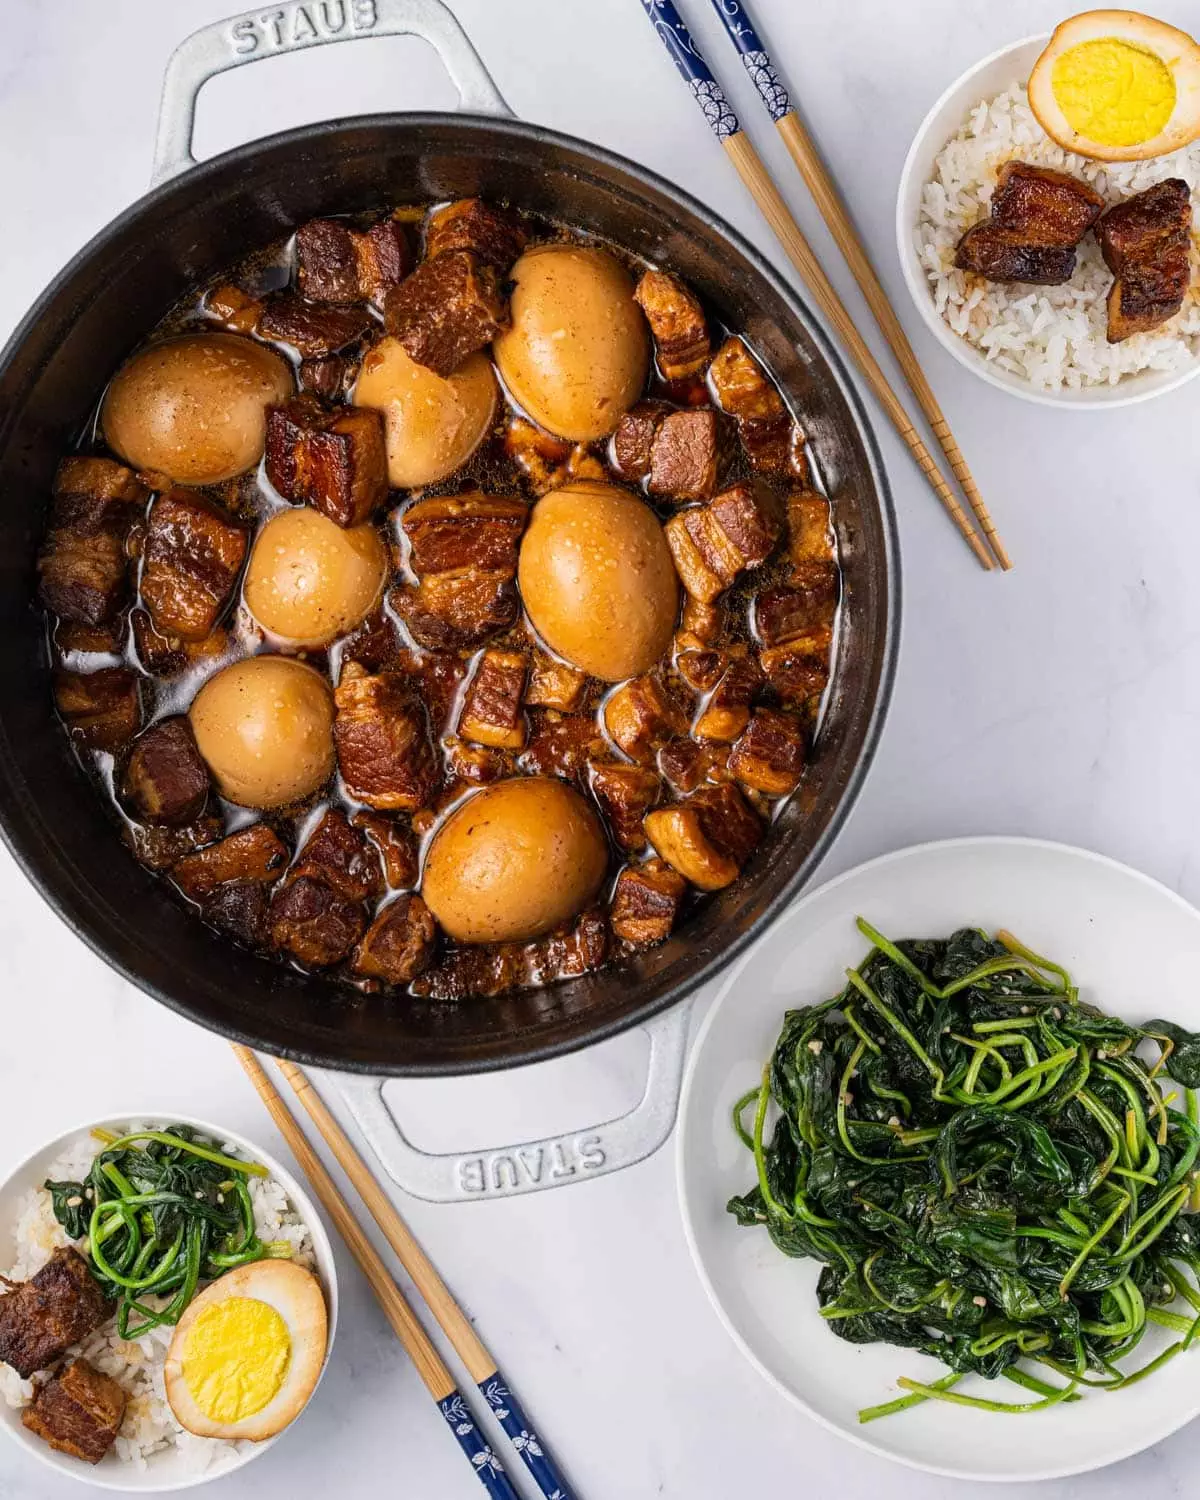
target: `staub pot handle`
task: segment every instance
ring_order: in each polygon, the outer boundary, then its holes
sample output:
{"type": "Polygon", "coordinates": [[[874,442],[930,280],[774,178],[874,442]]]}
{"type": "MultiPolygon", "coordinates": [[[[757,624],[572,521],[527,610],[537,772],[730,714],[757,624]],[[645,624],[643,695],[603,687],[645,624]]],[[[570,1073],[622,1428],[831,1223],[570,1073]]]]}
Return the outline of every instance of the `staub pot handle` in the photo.
{"type": "Polygon", "coordinates": [[[204,83],[221,72],[272,56],[328,44],[382,36],[416,35],[432,45],[458,92],[462,111],[509,117],[512,113],[467,35],[443,0],[293,0],[287,3],[231,17],[194,32],[174,51],[165,70],[151,182],[156,185],[195,164],[192,145],[197,97],[204,83]]]}
{"type": "Polygon", "coordinates": [[[632,1166],[658,1151],[671,1133],[678,1111],[691,1007],[680,1005],[644,1024],[650,1043],[646,1083],[640,1102],[621,1117],[542,1139],[454,1153],[436,1153],[423,1150],[408,1139],[384,1097],[385,1079],[343,1074],[326,1074],[341,1092],[363,1134],[394,1181],[409,1194],[432,1202],[457,1203],[509,1197],[580,1183],[632,1166]]]}

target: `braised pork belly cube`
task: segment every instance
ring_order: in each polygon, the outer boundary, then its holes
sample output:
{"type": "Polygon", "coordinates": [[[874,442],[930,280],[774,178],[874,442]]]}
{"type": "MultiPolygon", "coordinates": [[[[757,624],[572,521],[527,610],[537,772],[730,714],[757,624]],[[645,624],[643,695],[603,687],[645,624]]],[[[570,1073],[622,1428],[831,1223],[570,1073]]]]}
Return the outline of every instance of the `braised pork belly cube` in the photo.
{"type": "Polygon", "coordinates": [[[316,301],[343,303],[380,299],[390,287],[398,285],[409,272],[413,263],[412,249],[403,225],[396,220],[386,220],[365,231],[356,230],[341,220],[316,219],[301,226],[296,235],[298,283],[303,295],[316,301]]]}
{"type": "Polygon", "coordinates": [[[138,675],[125,667],[111,667],[88,673],[59,670],[53,674],[53,692],[56,706],[73,740],[88,749],[116,752],[129,742],[139,730],[141,712],[138,675]]]}
{"type": "Polygon", "coordinates": [[[242,941],[254,945],[266,944],[268,933],[269,888],[281,877],[288,863],[289,851],[267,824],[259,823],[237,832],[175,862],[170,875],[186,896],[198,904],[206,920],[242,941]]]}
{"type": "Polygon", "coordinates": [[[1178,313],[1191,285],[1192,201],[1189,183],[1176,177],[1157,184],[1107,210],[1095,226],[1105,262],[1116,276],[1107,300],[1108,319],[1107,338],[1112,343],[1155,328],[1178,313]]]}
{"type": "Polygon", "coordinates": [[[590,760],[589,775],[592,792],[603,811],[616,842],[628,853],[639,854],[647,847],[643,823],[644,814],[660,800],[662,789],[661,777],[652,768],[610,761],[590,760]]]}
{"type": "Polygon", "coordinates": [[[673,736],[685,734],[688,728],[687,718],[663,681],[655,675],[645,675],[626,682],[608,697],[604,706],[604,723],[610,737],[620,750],[634,761],[649,762],[657,746],[673,736]]]}
{"type": "Polygon", "coordinates": [[[565,780],[581,780],[585,777],[589,759],[603,754],[605,749],[604,739],[593,714],[573,714],[561,715],[552,710],[531,714],[532,723],[528,746],[521,757],[520,764],[526,771],[539,775],[555,776],[565,780]]]}
{"type": "Polygon", "coordinates": [[[354,829],[341,811],[327,809],[297,854],[297,859],[271,897],[269,912],[270,937],[273,945],[312,967],[327,967],[347,957],[367,928],[367,914],[363,903],[378,896],[382,883],[378,853],[359,830],[354,829]]]}
{"type": "Polygon", "coordinates": [[[465,738],[483,745],[513,751],[521,750],[526,743],[527,729],[523,711],[523,696],[528,667],[525,654],[492,649],[484,652],[467,689],[458,723],[458,733],[465,738]]]}
{"type": "Polygon", "coordinates": [[[389,903],[379,912],[356,948],[351,966],[356,974],[392,985],[406,985],[426,969],[432,960],[437,938],[436,924],[428,908],[418,894],[406,894],[389,903]]]}
{"type": "Polygon", "coordinates": [[[233,883],[271,884],[282,874],[288,863],[289,850],[266,823],[258,823],[234,833],[205,848],[181,859],[172,869],[172,877],[189,899],[201,904],[222,886],[233,883]]]}
{"type": "Polygon", "coordinates": [[[711,743],[703,744],[691,738],[673,741],[662,747],[656,757],[658,768],[663,776],[677,792],[685,794],[693,792],[706,783],[728,779],[726,769],[729,752],[727,746],[711,743]]]}
{"type": "Polygon", "coordinates": [[[205,298],[204,309],[207,314],[229,331],[247,335],[255,332],[265,304],[231,282],[215,287],[205,298]]]}
{"type": "Polygon", "coordinates": [[[721,438],[718,413],[709,407],[668,413],[659,424],[652,439],[647,484],[649,494],[678,502],[711,499],[716,488],[721,462],[721,438]]]}
{"type": "Polygon", "coordinates": [[[681,633],[692,637],[698,645],[711,645],[718,640],[724,629],[724,611],[720,604],[702,601],[685,592],[680,628],[681,633]]]}
{"type": "Polygon", "coordinates": [[[803,571],[805,564],[832,562],[834,555],[834,541],[831,527],[828,501],[815,490],[800,488],[789,493],[786,504],[787,555],[797,582],[803,582],[809,575],[803,571]]]}
{"type": "Polygon", "coordinates": [[[419,576],[471,567],[486,570],[509,570],[509,577],[516,573],[518,545],[529,516],[529,507],[520,498],[471,493],[463,495],[434,498],[413,503],[403,512],[402,527],[411,544],[411,566],[419,576]]]}
{"type": "Polygon", "coordinates": [[[836,568],[831,564],[802,564],[808,571],[809,585],[805,587],[778,587],[760,591],[754,600],[754,624],[758,636],[765,646],[772,647],[819,628],[832,625],[836,613],[838,582],[836,568]]]}
{"type": "Polygon", "coordinates": [[[738,433],[742,447],[754,470],[761,475],[804,482],[810,474],[805,437],[799,427],[786,412],[781,417],[765,420],[745,419],[738,424],[738,433]]]}
{"type": "Polygon", "coordinates": [[[347,528],[361,525],[387,497],[388,487],[383,418],[376,409],[344,407],[327,412],[314,397],[302,396],[284,405],[267,409],[266,474],[279,494],[291,502],[307,502],[337,524],[347,528]]]}
{"type": "Polygon", "coordinates": [[[540,651],[534,650],[525,700],[528,705],[550,708],[568,713],[578,709],[583,701],[587,685],[587,677],[585,673],[540,651]]]}
{"type": "Polygon", "coordinates": [[[419,866],[416,842],[410,827],[393,817],[369,811],[358,811],[351,816],[352,825],[366,836],[377,852],[382,863],[383,874],[388,888],[402,890],[416,885],[419,874],[419,866]]]}
{"type": "Polygon", "coordinates": [[[619,477],[631,484],[638,484],[650,474],[654,440],[659,427],[672,409],[666,402],[645,399],[637,403],[622,416],[613,434],[610,445],[611,462],[619,477]]]}
{"type": "Polygon", "coordinates": [[[491,207],[479,198],[467,198],[455,201],[438,210],[430,217],[425,236],[426,257],[430,259],[452,251],[468,251],[503,275],[508,271],[524,249],[528,236],[512,217],[491,207]]]}
{"type": "Polygon", "coordinates": [[[459,648],[477,646],[490,636],[507,629],[515,622],[518,612],[518,598],[512,574],[505,570],[486,570],[470,567],[426,575],[415,588],[404,586],[394,589],[389,597],[393,607],[407,625],[413,637],[420,645],[430,648],[459,648]]]}
{"type": "Polygon", "coordinates": [[[258,323],[258,333],[264,338],[283,343],[295,349],[303,359],[323,358],[335,354],[353,344],[374,324],[365,308],[315,303],[300,297],[285,294],[268,301],[258,323]]]}
{"type": "Polygon", "coordinates": [[[421,997],[439,1001],[461,1000],[469,998],[491,998],[516,987],[527,980],[527,957],[525,951],[514,943],[492,946],[468,947],[452,950],[438,963],[428,969],[412,983],[412,991],[421,997]]]}
{"type": "Polygon", "coordinates": [[[354,828],[344,813],[331,807],[325,811],[304,842],[288,875],[289,879],[304,877],[323,880],[348,900],[373,901],[382,893],[382,874],[378,851],[361,830],[354,828]]]}
{"type": "Polygon", "coordinates": [[[729,769],[741,784],[770,797],[780,797],[790,794],[799,782],[805,764],[805,738],[800,725],[792,715],[771,709],[757,708],[752,715],[748,726],[733,748],[728,761],[729,769]]]}
{"type": "Polygon", "coordinates": [[[593,972],[602,967],[608,958],[611,934],[608,920],[602,912],[590,910],[583,913],[571,927],[549,934],[535,944],[529,958],[530,974],[527,982],[547,984],[593,972]]]}
{"type": "Polygon", "coordinates": [[[391,672],[369,674],[355,662],[345,665],[335,695],[334,739],[340,773],[352,798],[383,811],[417,810],[427,803],[437,783],[437,767],[425,709],[402,674],[391,672]]]}
{"type": "Polygon", "coordinates": [[[486,784],[511,776],[514,771],[513,756],[506,751],[467,741],[455,735],[442,739],[441,745],[445,768],[455,785],[455,797],[467,786],[486,784]]]}
{"type": "Polygon", "coordinates": [[[155,824],[126,823],[120,834],[138,862],[154,872],[170,871],[180,860],[220,839],[224,831],[223,821],[218,813],[207,811],[192,823],[182,826],[155,824]]]}
{"type": "Polygon", "coordinates": [[[662,859],[652,858],[645,863],[622,870],[616,881],[610,912],[611,929],[618,938],[636,948],[648,948],[664,942],[675,925],[687,887],[685,878],[662,859]]]}
{"type": "Polygon", "coordinates": [[[383,608],[376,608],[350,636],[343,638],[340,644],[340,660],[342,665],[354,661],[371,672],[395,668],[401,654],[400,642],[396,625],[383,608]]]}
{"type": "Polygon", "coordinates": [[[10,1290],[0,1297],[0,1362],[10,1365],[22,1380],[56,1363],[66,1351],[102,1325],[113,1310],[90,1273],[87,1262],[72,1248],[58,1248],[30,1280],[10,1285],[10,1290]]]}
{"type": "Polygon", "coordinates": [[[59,654],[64,658],[74,653],[112,655],[122,653],[129,628],[129,617],[123,614],[101,624],[91,625],[60,619],[55,626],[53,633],[53,642],[59,654]]]}
{"type": "Polygon", "coordinates": [[[209,636],[229,601],[247,551],[247,531],[223,510],[195,491],[177,487],[155,499],[149,514],[141,583],[142,599],[158,631],[188,641],[197,641],[209,636]]]}
{"type": "Polygon", "coordinates": [[[657,854],[688,880],[702,890],[718,890],[731,883],[761,838],[763,823],[733,784],[703,787],[682,803],[650,811],[645,818],[646,833],[657,854]]]}
{"type": "Polygon", "coordinates": [[[447,729],[456,705],[458,690],[466,674],[468,664],[458,655],[450,651],[429,650],[425,651],[402,651],[397,658],[396,669],[407,677],[413,679],[427,708],[434,737],[439,738],[447,729]]]}
{"type": "Polygon", "coordinates": [[[740,483],[716,496],[709,504],[691,508],[671,517],[664,529],[677,571],[689,596],[709,605],[745,570],[759,565],[772,553],[781,529],[774,497],[764,486],[740,483]]]}
{"type": "Polygon", "coordinates": [[[51,1448],[91,1464],[98,1464],[114,1443],[124,1417],[127,1393],[115,1379],[96,1370],[86,1360],[76,1359],[58,1375],[36,1389],[32,1404],[22,1410],[21,1417],[24,1426],[48,1443],[51,1448]]]}
{"type": "Polygon", "coordinates": [[[722,411],[740,421],[745,420],[768,422],[777,419],[787,411],[779,393],[740,337],[732,336],[724,342],[713,358],[710,368],[710,378],[722,411]]]}
{"type": "Polygon", "coordinates": [[[824,691],[829,679],[832,644],[832,630],[828,627],[818,627],[812,631],[760,652],[760,665],[770,684],[785,704],[811,709],[824,691]]]}
{"type": "Polygon", "coordinates": [[[691,647],[679,652],[675,662],[676,670],[681,679],[697,694],[703,694],[711,691],[724,673],[729,658],[727,650],[708,647],[691,647]]]}
{"type": "Polygon", "coordinates": [[[398,339],[411,359],[445,378],[452,373],[473,353],[483,348],[509,324],[508,299],[502,295],[497,271],[469,251],[447,251],[423,262],[401,285],[388,291],[383,302],[386,331],[398,339]]]}
{"type": "Polygon", "coordinates": [[[361,902],[346,899],[325,880],[301,876],[286,881],[275,890],[269,905],[269,931],[272,944],[306,966],[317,968],[331,966],[346,958],[364,934],[367,926],[367,914],[361,902]]]}
{"type": "Polygon", "coordinates": [[[225,654],[229,648],[228,632],[220,626],[202,640],[188,641],[158,631],[147,610],[138,608],[132,611],[130,618],[137,658],[144,670],[157,676],[173,675],[201,662],[214,661],[225,654]]]}
{"type": "Polygon", "coordinates": [[[357,264],[359,293],[370,301],[379,303],[389,289],[400,284],[410,272],[415,262],[412,247],[406,228],[399,220],[393,218],[379,222],[363,232],[351,232],[357,264]]]}
{"type": "Polygon", "coordinates": [[[761,669],[746,647],[739,645],[730,648],[724,655],[723,669],[695,721],[692,732],[698,741],[730,744],[738,738],[749,722],[751,705],[763,682],[761,669]]]}
{"type": "Polygon", "coordinates": [[[139,735],[132,744],[120,784],[121,798],[137,817],[148,822],[181,825],[193,822],[204,810],[210,787],[208,770],[198,750],[187,715],[178,715],[158,721],[139,735]]]}
{"type": "Polygon", "coordinates": [[[665,380],[672,382],[685,379],[702,371],[709,359],[710,343],[705,315],[698,300],[679,278],[668,272],[649,269],[639,279],[634,295],[646,316],[654,339],[658,367],[665,380]]]}
{"type": "Polygon", "coordinates": [[[91,626],[99,626],[115,617],[128,596],[128,537],[148,494],[131,469],[107,459],[75,458],[62,461],[56,473],[48,529],[38,562],[40,596],[46,607],[65,620],[91,626]]]}
{"type": "Polygon", "coordinates": [[[710,377],[722,411],[736,419],[743,448],[756,471],[769,475],[802,479],[808,470],[803,438],[779,393],[739,337],[728,338],[714,357],[710,369],[710,377]]]}
{"type": "Polygon", "coordinates": [[[302,360],[298,370],[298,384],[301,391],[325,401],[333,402],[342,396],[348,385],[348,377],[355,366],[341,355],[333,354],[327,356],[302,360]]]}

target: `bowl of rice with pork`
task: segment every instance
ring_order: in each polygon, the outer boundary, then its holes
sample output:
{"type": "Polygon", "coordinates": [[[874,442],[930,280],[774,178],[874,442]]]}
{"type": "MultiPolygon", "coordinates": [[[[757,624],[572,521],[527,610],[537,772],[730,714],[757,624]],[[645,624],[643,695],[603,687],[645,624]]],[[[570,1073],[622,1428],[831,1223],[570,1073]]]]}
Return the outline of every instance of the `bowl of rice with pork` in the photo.
{"type": "MultiPolygon", "coordinates": [[[[145,1492],[183,1489],[230,1473],[274,1442],[196,1436],[181,1425],[168,1399],[163,1373],[176,1327],[169,1321],[150,1326],[145,1313],[169,1308],[172,1294],[138,1296],[133,1316],[95,1287],[96,1262],[87,1232],[93,1191],[84,1185],[99,1153],[122,1138],[182,1129],[197,1144],[247,1166],[236,1191],[245,1207],[246,1257],[266,1263],[288,1262],[317,1277],[328,1322],[323,1369],[333,1342],[337,1309],[336,1274],[330,1244],[311,1201],[290,1174],[262,1148],[218,1126],[178,1116],[123,1115],[66,1132],[18,1165],[0,1184],[0,1423],[25,1449],[60,1472],[105,1489],[145,1492]],[[76,1369],[85,1370],[94,1387],[104,1387],[115,1396],[118,1409],[98,1460],[86,1451],[88,1436],[67,1423],[67,1451],[29,1420],[44,1385],[76,1369]],[[57,1331],[21,1330],[17,1302],[23,1286],[49,1287],[41,1302],[50,1304],[59,1288],[46,1280],[58,1266],[76,1275],[82,1300],[95,1299],[92,1313],[61,1310],[57,1331]],[[57,1198],[44,1184],[63,1185],[57,1198]],[[67,1348],[61,1346],[73,1334],[81,1334],[67,1348]],[[77,1438],[84,1450],[70,1447],[77,1438]],[[122,1316],[128,1336],[121,1337],[122,1316]]],[[[213,1252],[238,1248],[229,1238],[213,1245],[213,1252]]],[[[202,1274],[195,1292],[207,1285],[202,1274]]]]}
{"type": "Polygon", "coordinates": [[[1168,155],[1132,162],[1101,162],[1066,151],[1046,134],[1030,107],[1026,84],[1049,38],[1037,37],[1012,45],[975,66],[943,95],[920,127],[903,169],[897,203],[897,239],[906,283],[921,316],[942,345],[963,365],[995,386],[1034,401],[1058,406],[1109,407],[1142,401],[1176,388],[1200,372],[1200,249],[1194,225],[1200,224],[1200,141],[1168,155]],[[1099,231],[1086,233],[1075,248],[1076,261],[1070,278],[1055,286],[993,279],[955,263],[964,234],[989,218],[1004,169],[1014,162],[1048,174],[1068,174],[1096,197],[1098,214],[1162,184],[1173,183],[1193,211],[1186,252],[1191,275],[1179,311],[1154,328],[1112,340],[1106,301],[1115,278],[1102,253],[1099,231]]]}

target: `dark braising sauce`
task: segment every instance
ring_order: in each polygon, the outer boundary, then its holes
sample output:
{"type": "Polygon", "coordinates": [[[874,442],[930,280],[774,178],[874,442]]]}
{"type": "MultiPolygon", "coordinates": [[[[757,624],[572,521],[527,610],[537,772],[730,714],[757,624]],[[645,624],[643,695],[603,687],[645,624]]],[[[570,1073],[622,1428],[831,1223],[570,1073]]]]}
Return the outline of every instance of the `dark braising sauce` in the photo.
{"type": "MultiPolygon", "coordinates": [[[[245,561],[209,637],[186,643],[154,626],[142,586],[151,510],[171,482],[161,471],[138,472],[147,495],[122,542],[129,561],[125,596],[100,624],[53,611],[47,590],[48,641],[67,733],[131,851],[188,900],[172,876],[180,861],[240,830],[264,823],[286,849],[267,876],[236,873],[225,886],[189,885],[194,911],[233,941],[302,968],[309,967],[278,934],[277,895],[303,861],[302,847],[330,808],[344,813],[373,869],[349,902],[362,908],[343,954],[314,968],[367,994],[386,989],[449,1001],[553,982],[663,939],[706,894],[657,838],[640,833],[646,809],[699,807],[718,792],[716,812],[704,812],[707,857],[740,867],[793,788],[818,730],[836,639],[839,581],[828,515],[791,412],[790,460],[761,459],[755,448],[765,423],[739,423],[708,363],[682,380],[662,377],[662,343],[654,343],[644,401],[666,403],[659,413],[716,410],[722,446],[715,495],[754,490],[774,518],[776,544],[739,571],[710,609],[698,609],[682,587],[674,644],[650,674],[675,711],[625,753],[604,710],[626,687],[588,676],[568,710],[530,701],[530,676],[520,708],[523,744],[510,749],[459,734],[465,699],[485,652],[515,653],[534,671],[563,663],[538,635],[524,611],[469,644],[422,645],[397,599],[420,586],[404,515],[418,501],[476,491],[528,504],[574,480],[600,480],[638,490],[663,524],[707,501],[656,493],[619,471],[610,437],[578,444],[534,430],[502,384],[492,428],[466,463],[434,484],[391,491],[370,517],[390,557],[391,577],[367,619],[326,646],[298,648],[265,633],[244,601],[245,561]],[[349,665],[400,677],[422,706],[436,759],[436,782],[421,806],[400,811],[369,806],[350,793],[341,766],[316,793],[292,805],[261,810],[225,799],[212,783],[200,812],[163,821],[129,798],[127,771],[133,735],[174,716],[185,716],[202,685],[231,663],[266,652],[288,655],[314,668],[336,689],[349,665]],[[363,933],[384,910],[418,890],[429,846],[450,815],[483,786],[530,774],[559,779],[573,786],[600,820],[608,847],[608,875],[585,911],[535,941],[457,944],[429,920],[405,979],[362,959],[363,933]],[[125,733],[97,732],[70,693],[100,669],[135,673],[141,716],[125,733]],[[622,871],[662,871],[667,911],[648,926],[613,914],[622,871]],[[645,772],[642,800],[624,817],[596,791],[598,768],[636,766],[645,772]],[[756,734],[770,726],[797,740],[793,753],[774,747],[773,773],[761,772],[756,734]],[[732,799],[755,834],[728,842],[720,798],[732,799]],[[393,860],[380,852],[394,833],[393,860]]],[[[386,333],[378,302],[358,302],[366,328],[333,354],[302,362],[296,347],[258,327],[263,308],[298,292],[295,236],[232,267],[170,310],[147,344],[183,334],[231,332],[285,356],[302,390],[316,391],[327,410],[351,402],[362,357],[386,333]]],[[[248,533],[247,557],[264,523],[291,506],[269,482],[266,457],[238,477],[194,488],[248,533]]],[[[527,243],[600,244],[556,224],[519,219],[527,243]]],[[[420,264],[430,208],[395,211],[420,264]]],[[[105,443],[99,403],[76,454],[123,459],[105,443]]],[[[736,334],[705,309],[713,356],[736,334]]],[[[636,282],[648,268],[615,245],[603,245],[636,282]]],[[[336,220],[363,232],[384,216],[336,220]]]]}

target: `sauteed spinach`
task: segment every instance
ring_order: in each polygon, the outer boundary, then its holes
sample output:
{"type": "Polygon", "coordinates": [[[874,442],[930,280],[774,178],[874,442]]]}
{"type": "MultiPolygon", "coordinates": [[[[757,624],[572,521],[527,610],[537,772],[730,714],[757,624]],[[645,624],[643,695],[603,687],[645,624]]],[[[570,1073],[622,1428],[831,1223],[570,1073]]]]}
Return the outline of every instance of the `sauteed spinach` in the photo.
{"type": "Polygon", "coordinates": [[[816,1297],[831,1330],[851,1343],[883,1342],[932,1354],[951,1369],[933,1385],[900,1378],[907,1395],[859,1414],[865,1422],[932,1398],[1012,1414],[1079,1399],[1081,1386],[1116,1390],[1152,1373],[1192,1343],[1200,1329],[1200,1214],[1195,1214],[1200,1146],[1200,1037],[1162,1020],[1134,1026],[1082,1002],[1068,972],[1008,935],[965,929],[942,941],[891,941],[860,917],[858,927],[874,946],[837,996],[788,1013],[760,1087],[737,1102],[733,1124],[756,1160],[757,1184],[727,1206],[740,1225],[762,1225],[783,1253],[822,1262],[816,1297]],[[1012,1380],[1036,1398],[1016,1404],[963,1395],[951,1388],[971,1372],[1012,1380]],[[1133,1371],[1117,1367],[1153,1322],[1177,1335],[1168,1348],[1133,1371]],[[1138,1053],[1144,1042],[1158,1048],[1153,1062],[1138,1053]],[[768,1139],[767,1120],[772,1103],[779,1115],[768,1139]]]}
{"type": "Polygon", "coordinates": [[[87,1237],[91,1271],[105,1293],[117,1302],[117,1328],[120,1338],[135,1338],[157,1325],[177,1323],[201,1281],[213,1280],[230,1268],[267,1257],[289,1255],[287,1243],[264,1243],[257,1235],[247,1177],[268,1175],[263,1165],[230,1157],[189,1127],[176,1124],[165,1131],[141,1131],[117,1138],[95,1131],[104,1142],[83,1182],[45,1181],[57,1219],[71,1239],[87,1237]],[[152,1294],[158,1306],[140,1300],[152,1294]]]}

